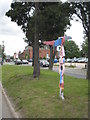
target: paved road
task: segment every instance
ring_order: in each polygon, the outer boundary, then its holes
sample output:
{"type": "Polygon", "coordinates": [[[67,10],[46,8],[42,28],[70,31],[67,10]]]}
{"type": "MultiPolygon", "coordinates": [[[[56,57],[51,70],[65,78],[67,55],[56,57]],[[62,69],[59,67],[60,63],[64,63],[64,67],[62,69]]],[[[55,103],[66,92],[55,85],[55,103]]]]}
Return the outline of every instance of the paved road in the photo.
{"type": "MultiPolygon", "coordinates": [[[[65,68],[65,74],[69,76],[72,76],[78,78],[82,78],[86,79],[86,69],[76,68],[65,68]]],[[[58,72],[58,66],[54,66],[53,69],[54,71],[58,72]]]]}

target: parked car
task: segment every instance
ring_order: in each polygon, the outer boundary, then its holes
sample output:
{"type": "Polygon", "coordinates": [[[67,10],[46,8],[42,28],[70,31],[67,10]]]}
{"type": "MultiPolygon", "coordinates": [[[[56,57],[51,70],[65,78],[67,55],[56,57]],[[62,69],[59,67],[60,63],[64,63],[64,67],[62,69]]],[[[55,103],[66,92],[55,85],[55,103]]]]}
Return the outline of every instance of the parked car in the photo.
{"type": "Polygon", "coordinates": [[[78,62],[80,63],[84,63],[86,59],[87,58],[78,58],[78,62]]]}
{"type": "Polygon", "coordinates": [[[78,58],[74,58],[74,62],[78,62],[78,58]]]}
{"type": "Polygon", "coordinates": [[[71,62],[74,62],[74,58],[73,59],[72,57],[71,62]]]}
{"type": "Polygon", "coordinates": [[[32,59],[29,59],[28,62],[32,62],[32,59]]]}
{"type": "Polygon", "coordinates": [[[88,58],[86,58],[85,63],[89,62],[88,61],[88,58]]]}
{"type": "Polygon", "coordinates": [[[22,60],[22,64],[28,64],[28,61],[26,60],[22,60]]]}
{"type": "Polygon", "coordinates": [[[54,62],[55,63],[59,62],[58,61],[55,57],[54,62]]]}
{"type": "Polygon", "coordinates": [[[43,59],[44,60],[40,60],[40,66],[45,67],[43,66],[49,67],[49,62],[48,61],[43,59]]]}
{"type": "Polygon", "coordinates": [[[22,61],[19,59],[15,61],[15,64],[18,65],[22,64],[22,61]]]}
{"type": "Polygon", "coordinates": [[[72,62],[72,59],[68,58],[67,58],[66,62],[72,62]]]}

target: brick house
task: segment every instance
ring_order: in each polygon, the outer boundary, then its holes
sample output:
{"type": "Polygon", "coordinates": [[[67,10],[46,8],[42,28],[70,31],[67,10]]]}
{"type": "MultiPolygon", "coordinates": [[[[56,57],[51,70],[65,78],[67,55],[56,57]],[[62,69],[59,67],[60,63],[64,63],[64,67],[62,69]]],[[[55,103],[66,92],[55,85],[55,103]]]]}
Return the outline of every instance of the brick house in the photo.
{"type": "MultiPolygon", "coordinates": [[[[18,55],[19,59],[22,59],[20,60],[25,59],[32,59],[33,55],[33,48],[30,46],[26,46],[24,51],[21,53],[20,50],[18,55]]],[[[48,47],[47,48],[43,47],[45,48],[39,48],[39,57],[40,59],[48,57],[49,59],[50,55],[50,51],[48,47]]]]}

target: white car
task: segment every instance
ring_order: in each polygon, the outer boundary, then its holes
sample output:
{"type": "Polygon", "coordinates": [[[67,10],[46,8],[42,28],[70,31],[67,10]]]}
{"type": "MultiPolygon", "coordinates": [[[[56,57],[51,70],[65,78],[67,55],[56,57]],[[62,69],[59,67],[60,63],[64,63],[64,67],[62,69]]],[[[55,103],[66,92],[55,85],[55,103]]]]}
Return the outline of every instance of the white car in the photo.
{"type": "Polygon", "coordinates": [[[43,59],[44,60],[40,60],[40,66],[45,67],[43,66],[49,67],[49,62],[48,61],[43,59]]]}
{"type": "Polygon", "coordinates": [[[22,60],[22,64],[28,64],[28,61],[26,60],[22,60]]]}
{"type": "Polygon", "coordinates": [[[88,61],[88,58],[86,58],[85,63],[89,62],[88,61]]]}
{"type": "Polygon", "coordinates": [[[72,59],[68,58],[67,57],[66,62],[72,62],[72,59]]]}
{"type": "Polygon", "coordinates": [[[16,65],[18,65],[22,64],[22,61],[20,59],[16,59],[18,60],[14,61],[16,65]]]}

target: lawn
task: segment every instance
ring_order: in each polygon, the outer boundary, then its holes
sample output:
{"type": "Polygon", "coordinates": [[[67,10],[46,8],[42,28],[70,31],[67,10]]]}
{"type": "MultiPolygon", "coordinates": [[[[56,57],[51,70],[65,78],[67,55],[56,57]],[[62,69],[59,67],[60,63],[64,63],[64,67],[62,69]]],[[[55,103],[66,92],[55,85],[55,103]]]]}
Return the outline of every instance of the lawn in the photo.
{"type": "Polygon", "coordinates": [[[4,87],[7,91],[9,96],[11,96],[16,106],[15,108],[17,112],[18,111],[22,112],[24,117],[27,118],[27,117],[32,118],[88,118],[88,80],[75,78],[67,76],[64,77],[65,88],[64,91],[65,99],[63,102],[59,96],[59,74],[55,72],[48,70],[41,70],[41,74],[39,79],[33,79],[33,75],[32,77],[33,72],[33,68],[29,66],[18,66],[12,65],[14,66],[4,65],[2,69],[2,82],[4,87]]]}

